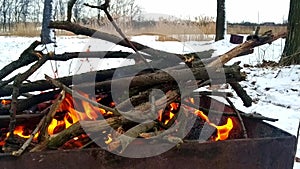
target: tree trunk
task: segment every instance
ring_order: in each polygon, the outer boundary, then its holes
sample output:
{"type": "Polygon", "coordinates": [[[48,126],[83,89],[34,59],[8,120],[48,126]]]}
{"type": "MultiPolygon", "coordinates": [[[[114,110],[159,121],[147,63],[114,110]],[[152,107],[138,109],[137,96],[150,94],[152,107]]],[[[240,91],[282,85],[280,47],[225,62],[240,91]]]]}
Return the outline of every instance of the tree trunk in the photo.
{"type": "Polygon", "coordinates": [[[225,0],[217,0],[217,11],[216,28],[216,34],[215,41],[221,40],[224,39],[225,27],[225,0]]]}
{"type": "Polygon", "coordinates": [[[41,39],[42,43],[47,44],[53,42],[51,36],[51,29],[49,28],[48,27],[51,21],[52,17],[52,10],[53,0],[45,0],[44,3],[43,21],[42,26],[41,39]]]}
{"type": "Polygon", "coordinates": [[[290,6],[288,22],[288,33],[286,41],[285,46],[280,63],[282,65],[300,64],[300,22],[299,18],[300,12],[300,1],[298,0],[290,0],[290,6]]]}

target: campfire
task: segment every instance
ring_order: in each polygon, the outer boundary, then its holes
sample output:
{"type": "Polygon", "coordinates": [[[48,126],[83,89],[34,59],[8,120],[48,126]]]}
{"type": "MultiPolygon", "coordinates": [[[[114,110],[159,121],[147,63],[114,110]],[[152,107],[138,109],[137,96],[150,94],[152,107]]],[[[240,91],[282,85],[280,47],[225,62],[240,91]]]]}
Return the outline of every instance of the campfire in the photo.
{"type": "MultiPolygon", "coordinates": [[[[96,107],[85,101],[81,101],[79,105],[75,106],[74,100],[71,94],[66,93],[64,97],[61,101],[54,114],[53,118],[47,128],[47,133],[51,136],[56,135],[63,131],[67,129],[76,123],[80,121],[96,121],[102,119],[98,117],[103,117],[106,119],[110,118],[114,118],[114,114],[111,112],[101,108],[96,107]],[[75,107],[79,109],[77,111],[75,107]]],[[[212,122],[205,113],[197,109],[190,107],[186,105],[182,105],[178,102],[172,102],[163,109],[157,110],[157,117],[155,120],[162,126],[156,126],[158,131],[165,130],[167,126],[171,126],[170,122],[171,123],[179,123],[175,119],[179,112],[180,106],[183,106],[186,111],[192,116],[198,117],[201,121],[202,124],[206,123],[215,129],[214,134],[208,139],[211,141],[220,141],[228,139],[230,132],[234,128],[233,123],[233,117],[229,117],[224,120],[227,123],[221,124],[216,124],[212,122]]],[[[81,135],[74,137],[67,141],[62,145],[59,147],[63,149],[81,148],[90,141],[91,141],[86,133],[82,133],[81,135]]],[[[21,125],[17,125],[14,130],[14,135],[18,136],[21,139],[28,139],[33,131],[32,124],[29,127],[26,123],[21,125]]],[[[106,100],[112,100],[102,97],[91,99],[100,103],[104,102],[107,103],[109,107],[113,108],[117,105],[114,102],[106,100]]],[[[113,134],[103,130],[102,133],[106,133],[106,137],[103,138],[103,141],[108,145],[116,140],[112,136],[113,134]]],[[[2,132],[1,142],[1,146],[5,145],[5,141],[9,136],[8,130],[6,129],[7,132],[2,132]]],[[[38,142],[39,132],[35,134],[34,133],[33,142],[38,142]]],[[[191,104],[195,104],[194,98],[189,98],[185,101],[191,104]]],[[[145,138],[150,138],[149,133],[142,133],[139,135],[145,138]]],[[[9,100],[2,100],[2,105],[7,105],[11,103],[9,100]]],[[[86,94],[82,93],[83,98],[89,96],[86,94]]],[[[154,131],[150,129],[149,131],[154,131]]]]}
{"type": "Polygon", "coordinates": [[[257,114],[247,114],[237,110],[231,101],[232,93],[219,91],[221,84],[227,84],[243,102],[246,107],[251,106],[252,100],[238,82],[246,80],[246,74],[242,72],[238,62],[230,66],[224,64],[233,58],[251,53],[255,47],[268,43],[285,36],[285,33],[274,35],[269,31],[249,40],[220,56],[211,58],[204,57],[212,52],[206,51],[187,54],[176,54],[158,50],[129,40],[118,27],[108,12],[109,0],[99,7],[85,4],[85,6],[103,10],[111,21],[122,38],[82,26],[71,22],[72,8],[76,1],[70,1],[68,5],[68,21],[51,22],[49,27],[101,39],[132,49],[135,53],[119,51],[90,51],[59,54],[35,50],[42,44],[38,41],[33,42],[21,55],[19,59],[0,70],[0,97],[12,96],[1,100],[0,111],[0,145],[2,149],[0,156],[4,156],[3,162],[7,168],[20,168],[24,165],[15,167],[15,160],[33,166],[28,168],[54,168],[56,164],[73,168],[95,168],[104,164],[111,168],[126,168],[135,165],[131,168],[143,168],[147,165],[159,168],[191,168],[198,166],[206,166],[210,168],[232,168],[233,163],[242,168],[246,168],[255,163],[255,168],[278,167],[283,168],[290,165],[295,138],[284,132],[262,122],[263,120],[272,121],[277,121],[257,114]],[[80,57],[84,59],[95,58],[101,59],[106,58],[125,58],[133,60],[135,64],[105,70],[91,71],[66,77],[52,77],[45,75],[45,80],[28,81],[29,76],[40,68],[49,60],[64,61],[80,57]],[[275,154],[273,147],[281,148],[281,154],[271,160],[262,160],[265,154],[258,151],[265,147],[271,155],[275,154]],[[7,80],[2,80],[13,71],[31,63],[35,63],[27,71],[7,80]],[[213,90],[194,92],[198,88],[209,88],[213,90]],[[223,98],[223,102],[217,101],[215,97],[223,98]],[[284,164],[276,158],[290,162],[284,164]],[[134,158],[143,158],[144,163],[134,158]],[[212,162],[205,159],[217,159],[212,162]],[[22,156],[15,159],[11,156],[22,156]],[[249,155],[249,159],[244,157],[249,155]]]}

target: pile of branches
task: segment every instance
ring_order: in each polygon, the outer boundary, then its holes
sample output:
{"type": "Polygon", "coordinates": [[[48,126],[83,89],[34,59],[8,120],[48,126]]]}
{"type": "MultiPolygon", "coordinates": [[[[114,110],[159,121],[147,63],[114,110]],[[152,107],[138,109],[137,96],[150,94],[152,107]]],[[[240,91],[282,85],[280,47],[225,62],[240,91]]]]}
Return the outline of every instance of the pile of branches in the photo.
{"type": "MultiPolygon", "coordinates": [[[[230,66],[223,65],[233,58],[250,53],[256,47],[267,43],[271,43],[278,38],[285,37],[285,33],[274,35],[270,32],[265,33],[257,38],[248,40],[222,55],[212,58],[207,56],[208,51],[186,54],[175,54],[155,49],[129,40],[113,20],[108,11],[109,1],[100,6],[93,6],[88,4],[84,6],[103,10],[120,35],[120,37],[82,26],[71,22],[72,8],[76,0],[71,0],[68,4],[68,17],[66,21],[51,22],[49,28],[69,31],[77,35],[83,35],[108,41],[118,45],[133,49],[134,53],[118,51],[86,52],[80,52],[57,54],[51,52],[45,54],[35,49],[42,44],[38,41],[33,42],[21,55],[18,60],[12,62],[0,70],[0,97],[7,96],[12,96],[10,105],[6,107],[1,107],[0,112],[1,127],[9,126],[9,136],[6,141],[5,151],[19,156],[30,144],[35,134],[39,132],[38,145],[30,151],[39,151],[50,148],[58,148],[72,138],[84,133],[81,124],[85,123],[91,131],[105,129],[109,126],[117,128],[124,124],[152,119],[154,113],[173,102],[182,103],[183,99],[194,95],[194,90],[204,86],[228,83],[243,101],[245,106],[251,106],[252,100],[238,82],[245,80],[246,74],[240,71],[241,67],[237,63],[230,66]],[[52,78],[46,75],[45,79],[27,83],[27,78],[49,60],[64,61],[76,58],[129,58],[134,59],[136,64],[112,69],[89,72],[61,78],[52,78]],[[108,118],[96,123],[89,121],[73,124],[70,128],[50,137],[46,130],[49,125],[66,94],[70,94],[74,98],[85,101],[96,107],[103,109],[114,114],[108,118]],[[76,91],[94,87],[98,94],[111,96],[112,83],[123,89],[130,80],[128,99],[119,100],[116,107],[109,107],[83,95],[76,91]],[[29,139],[16,148],[12,146],[18,144],[14,131],[16,125],[27,123],[29,118],[32,123],[37,124],[29,139]],[[37,114],[24,114],[25,111],[36,105],[47,102],[52,101],[50,105],[37,114]],[[34,63],[28,70],[7,80],[2,80],[15,70],[32,63],[34,63]],[[149,98],[152,89],[158,89],[166,93],[163,98],[149,98]],[[122,76],[114,77],[115,71],[122,72],[122,76]],[[27,93],[39,91],[42,94],[31,95],[27,93]],[[126,109],[130,103],[134,106],[131,110],[126,109]],[[20,95],[28,97],[25,99],[19,99],[20,95]],[[86,80],[92,77],[95,83],[86,80]],[[183,92],[180,86],[185,86],[183,92]],[[76,78],[76,85],[72,82],[76,78]],[[193,78],[189,79],[191,74],[193,78]]],[[[157,121],[153,121],[136,125],[123,133],[134,138],[158,125],[166,129],[176,121],[177,115],[170,124],[165,126],[157,121]]],[[[124,140],[120,137],[110,145],[110,149],[116,149],[122,145],[123,149],[127,146],[128,140],[124,140]]],[[[197,95],[220,95],[226,97],[230,105],[234,106],[227,97],[231,93],[209,92],[201,92],[197,95]]],[[[275,120],[257,116],[251,116],[263,120],[275,120]]],[[[247,115],[241,114],[236,110],[238,117],[247,115]]],[[[190,107],[196,106],[189,103],[185,103],[190,107]]]]}

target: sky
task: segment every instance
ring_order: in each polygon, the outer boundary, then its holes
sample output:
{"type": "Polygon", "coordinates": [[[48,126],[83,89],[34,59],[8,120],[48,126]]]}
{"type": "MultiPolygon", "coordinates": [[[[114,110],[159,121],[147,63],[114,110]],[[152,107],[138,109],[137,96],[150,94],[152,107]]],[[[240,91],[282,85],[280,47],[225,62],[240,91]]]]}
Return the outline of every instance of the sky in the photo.
{"type": "MultiPolygon", "coordinates": [[[[225,3],[227,21],[232,22],[239,22],[246,21],[258,23],[269,22],[282,23],[285,18],[286,21],[288,17],[289,7],[289,0],[226,0],[225,3]]],[[[136,0],[136,3],[142,7],[144,11],[148,13],[167,14],[178,17],[183,18],[194,18],[197,16],[209,16],[216,17],[217,0],[186,0],[182,1],[176,0],[136,0]]]]}

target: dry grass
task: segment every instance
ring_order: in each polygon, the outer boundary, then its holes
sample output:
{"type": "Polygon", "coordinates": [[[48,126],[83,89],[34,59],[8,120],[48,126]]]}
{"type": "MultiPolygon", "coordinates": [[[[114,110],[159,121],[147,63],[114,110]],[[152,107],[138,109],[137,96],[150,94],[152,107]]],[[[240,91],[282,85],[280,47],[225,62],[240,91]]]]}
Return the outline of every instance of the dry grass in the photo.
{"type": "MultiPolygon", "coordinates": [[[[238,25],[234,25],[232,26],[228,26],[228,34],[250,34],[256,29],[252,26],[244,26],[238,25]]],[[[267,31],[272,30],[274,34],[276,34],[282,32],[287,31],[287,30],[286,26],[261,26],[260,31],[260,33],[263,33],[267,31]]]]}
{"type": "MultiPolygon", "coordinates": [[[[30,37],[39,37],[41,33],[41,26],[42,25],[33,23],[29,23],[23,24],[25,23],[19,23],[21,24],[16,24],[12,26],[10,31],[0,31],[0,35],[3,36],[13,36],[30,37]]],[[[70,35],[74,35],[75,34],[62,30],[57,30],[57,35],[66,35],[66,36],[70,35]]]]}
{"type": "MultiPolygon", "coordinates": [[[[212,36],[215,32],[215,23],[211,22],[202,24],[189,24],[182,22],[178,23],[164,22],[160,22],[152,26],[142,27],[137,29],[125,27],[126,26],[120,27],[128,36],[141,35],[158,35],[158,40],[163,41],[203,41],[212,40],[212,36]]],[[[12,31],[0,33],[0,35],[9,36],[7,35],[15,36],[36,37],[40,36],[41,26],[37,24],[30,23],[26,24],[19,24],[14,26],[11,30],[12,31]]],[[[254,27],[252,26],[229,25],[227,31],[228,34],[250,34],[254,31],[254,27]]],[[[286,26],[261,26],[260,32],[262,33],[271,30],[275,33],[286,31],[286,26]]],[[[116,35],[117,33],[111,25],[101,26],[100,30],[109,33],[116,35]]],[[[68,36],[74,35],[74,34],[66,31],[58,30],[56,32],[58,36],[61,35],[68,36]]],[[[88,27],[93,28],[99,30],[99,27],[89,25],[85,25],[88,27]]]]}
{"type": "Polygon", "coordinates": [[[40,36],[41,26],[38,24],[29,23],[25,24],[21,23],[20,24],[16,24],[12,29],[14,30],[11,31],[11,35],[18,36],[33,37],[40,36]]]}

